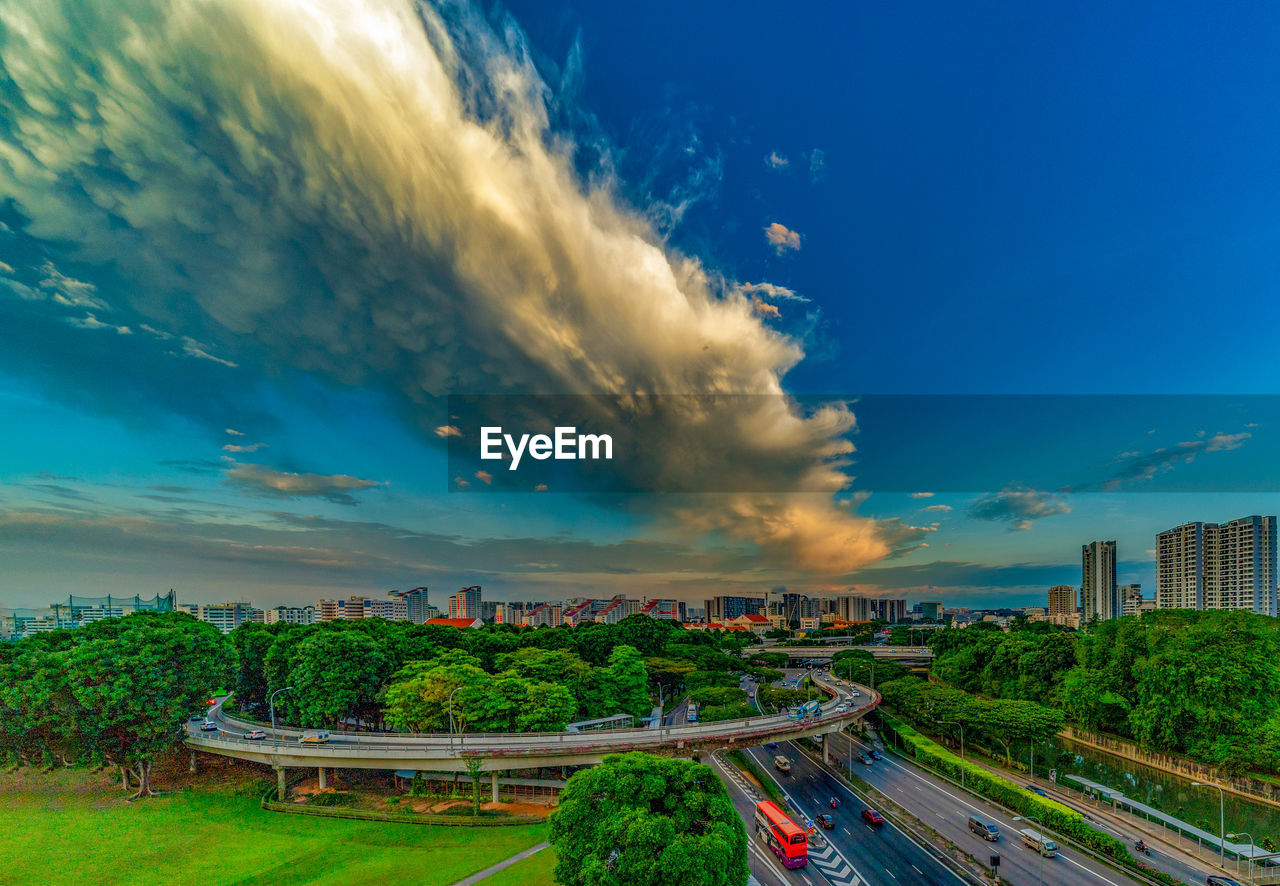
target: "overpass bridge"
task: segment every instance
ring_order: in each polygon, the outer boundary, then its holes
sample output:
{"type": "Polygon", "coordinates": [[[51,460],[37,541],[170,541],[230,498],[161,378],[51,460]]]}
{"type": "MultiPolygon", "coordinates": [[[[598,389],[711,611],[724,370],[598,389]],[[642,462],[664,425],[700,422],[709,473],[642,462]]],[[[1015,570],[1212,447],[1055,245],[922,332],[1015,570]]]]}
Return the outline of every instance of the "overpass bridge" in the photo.
{"type": "Polygon", "coordinates": [[[187,723],[186,746],[194,752],[210,753],[270,765],[277,771],[280,796],[284,795],[287,768],[318,768],[321,788],[325,786],[327,768],[404,769],[437,772],[467,772],[469,764],[491,775],[496,800],[499,772],[555,766],[599,764],[605,755],[635,750],[679,756],[692,756],[694,752],[753,746],[767,742],[797,739],[837,731],[863,718],[880,703],[880,695],[865,687],[837,687],[834,683],[818,682],[820,688],[832,694],[813,718],[798,722],[786,714],[766,714],[740,719],[676,726],[569,733],[469,733],[447,734],[378,733],[332,731],[326,744],[302,744],[299,740],[304,730],[294,727],[269,728],[225,714],[222,698],[210,710],[208,719],[218,725],[218,731],[200,731],[199,724],[187,723]],[[268,733],[266,739],[248,740],[243,735],[255,729],[268,733]],[[853,688],[861,690],[861,698],[851,695],[853,688]],[[835,710],[842,701],[848,708],[844,711],[835,710]]]}
{"type": "Polygon", "coordinates": [[[927,647],[906,646],[860,645],[824,645],[802,646],[765,645],[749,647],[743,650],[743,654],[748,656],[758,652],[785,653],[791,658],[806,659],[829,660],[835,653],[851,649],[867,652],[878,659],[897,660],[916,660],[925,661],[933,659],[933,651],[927,647]]]}

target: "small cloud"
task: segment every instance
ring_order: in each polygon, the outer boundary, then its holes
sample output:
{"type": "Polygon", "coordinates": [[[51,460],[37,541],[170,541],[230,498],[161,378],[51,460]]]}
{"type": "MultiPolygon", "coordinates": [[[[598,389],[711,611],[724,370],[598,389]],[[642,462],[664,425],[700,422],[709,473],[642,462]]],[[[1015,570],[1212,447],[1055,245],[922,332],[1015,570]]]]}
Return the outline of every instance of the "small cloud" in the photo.
{"type": "Polygon", "coordinates": [[[1249,422],[1244,425],[1244,427],[1252,429],[1258,427],[1258,422],[1249,422]]]}
{"type": "Polygon", "coordinates": [[[825,152],[821,149],[815,148],[808,154],[809,166],[809,176],[811,183],[816,183],[822,179],[825,175],[825,152]]]}
{"type": "Polygon", "coordinates": [[[12,274],[14,271],[13,267],[6,263],[0,260],[0,273],[7,274],[12,274]]]}
{"type": "Polygon", "coordinates": [[[188,356],[218,363],[231,368],[235,368],[239,365],[229,360],[218,357],[208,352],[205,346],[192,338],[183,336],[183,353],[188,356]]]}
{"type": "Polygon", "coordinates": [[[788,251],[800,250],[801,244],[801,236],[796,232],[777,222],[773,222],[764,229],[767,240],[777,254],[781,255],[788,251]]]}
{"type": "Polygon", "coordinates": [[[771,283],[763,282],[759,283],[748,283],[740,284],[736,289],[747,295],[761,296],[776,300],[784,300],[806,302],[811,300],[789,288],[771,283]]]}
{"type": "Polygon", "coordinates": [[[973,518],[990,521],[1002,521],[1011,523],[1010,531],[1026,531],[1031,529],[1032,521],[1050,516],[1069,513],[1071,509],[1060,496],[1051,493],[1023,488],[1007,488],[999,492],[986,495],[974,502],[969,513],[973,518]]]}
{"type": "Polygon", "coordinates": [[[950,505],[942,504],[935,504],[923,508],[922,510],[928,512],[948,512],[952,509],[950,505]]]}
{"type": "Polygon", "coordinates": [[[915,492],[911,493],[911,497],[915,499],[920,499],[933,497],[936,494],[933,492],[915,492]]]}
{"type": "Polygon", "coordinates": [[[222,447],[223,451],[238,453],[252,453],[268,447],[268,444],[258,442],[244,445],[238,444],[227,444],[222,447]]]}
{"type": "Polygon", "coordinates": [[[487,485],[492,485],[492,474],[482,470],[480,470],[475,473],[474,477],[487,485]]]}
{"type": "Polygon", "coordinates": [[[234,436],[244,436],[244,432],[235,429],[229,428],[224,429],[224,433],[234,436]]]}
{"type": "Polygon", "coordinates": [[[790,166],[790,161],[784,156],[779,154],[775,151],[771,151],[765,158],[765,165],[772,169],[778,170],[786,168],[790,166]]]}
{"type": "Polygon", "coordinates": [[[534,491],[540,492],[547,491],[548,489],[547,485],[543,483],[538,483],[535,487],[534,491]]]}
{"type": "Polygon", "coordinates": [[[752,302],[752,308],[753,312],[762,317],[774,319],[780,318],[780,311],[775,305],[765,302],[758,297],[753,297],[752,302]]]}
{"type": "Polygon", "coordinates": [[[435,428],[434,433],[439,437],[462,437],[461,431],[457,427],[450,425],[445,425],[435,428]]]}
{"type": "Polygon", "coordinates": [[[1126,483],[1146,481],[1181,464],[1190,464],[1201,454],[1239,449],[1252,435],[1247,431],[1231,434],[1219,432],[1209,436],[1204,430],[1196,433],[1196,439],[1180,442],[1170,447],[1162,447],[1149,452],[1129,451],[1119,453],[1111,461],[1111,476],[1100,483],[1084,485],[1075,489],[1100,488],[1107,491],[1115,490],[1126,483]]]}
{"type": "Polygon", "coordinates": [[[227,480],[232,484],[257,493],[290,498],[299,497],[321,497],[339,504],[353,505],[357,502],[352,493],[384,485],[386,483],[345,475],[326,475],[311,473],[299,473],[280,471],[265,465],[243,464],[227,459],[232,465],[226,469],[227,480]]]}
{"type": "Polygon", "coordinates": [[[50,261],[46,261],[40,269],[44,277],[39,284],[40,288],[50,294],[54,302],[64,306],[100,310],[109,310],[105,302],[95,296],[96,287],[92,284],[69,277],[61,273],[50,261]]]}
{"type": "Polygon", "coordinates": [[[141,324],[141,329],[162,341],[166,341],[174,337],[169,333],[155,328],[147,324],[141,324]]]}
{"type": "Polygon", "coordinates": [[[92,314],[88,314],[83,318],[67,318],[67,323],[78,328],[94,330],[103,329],[111,330],[121,335],[128,335],[132,334],[132,330],[126,326],[120,326],[100,321],[92,314]]]}
{"type": "Polygon", "coordinates": [[[470,482],[460,476],[454,478],[454,482],[460,487],[465,488],[470,486],[470,482]]]}

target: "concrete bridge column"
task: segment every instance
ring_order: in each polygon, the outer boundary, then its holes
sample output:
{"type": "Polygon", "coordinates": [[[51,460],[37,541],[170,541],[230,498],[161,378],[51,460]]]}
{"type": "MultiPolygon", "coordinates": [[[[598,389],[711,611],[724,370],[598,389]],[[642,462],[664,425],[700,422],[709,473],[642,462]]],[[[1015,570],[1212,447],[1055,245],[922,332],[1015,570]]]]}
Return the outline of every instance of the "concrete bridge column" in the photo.
{"type": "Polygon", "coordinates": [[[831,733],[829,733],[823,737],[822,747],[823,763],[828,765],[830,762],[830,741],[831,733]]]}
{"type": "Polygon", "coordinates": [[[195,751],[190,752],[189,773],[197,773],[197,755],[195,751]]]}
{"type": "Polygon", "coordinates": [[[281,766],[276,766],[277,780],[277,798],[279,802],[284,802],[286,798],[287,787],[286,782],[286,768],[281,766]]]}
{"type": "Polygon", "coordinates": [[[492,802],[497,804],[499,801],[499,772],[495,770],[491,774],[492,802]]]}
{"type": "Polygon", "coordinates": [[[318,783],[319,789],[323,790],[327,788],[327,784],[326,771],[324,767],[318,767],[318,783]]]}

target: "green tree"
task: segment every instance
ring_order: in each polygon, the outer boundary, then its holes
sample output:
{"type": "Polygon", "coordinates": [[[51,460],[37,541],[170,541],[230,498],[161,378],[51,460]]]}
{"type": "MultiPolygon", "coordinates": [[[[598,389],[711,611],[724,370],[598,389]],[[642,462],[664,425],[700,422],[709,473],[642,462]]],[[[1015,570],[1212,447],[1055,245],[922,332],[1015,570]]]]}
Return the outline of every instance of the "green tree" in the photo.
{"type": "Polygon", "coordinates": [[[652,708],[652,700],[648,690],[648,676],[643,659],[640,654],[634,647],[621,645],[614,648],[609,657],[606,682],[615,705],[621,710],[639,717],[647,716],[652,708]]]}
{"type": "Polygon", "coordinates": [[[313,634],[298,644],[289,678],[292,687],[291,704],[302,727],[339,727],[348,718],[366,716],[377,712],[376,699],[390,670],[389,663],[376,642],[362,633],[351,631],[322,631],[313,634]]]}
{"type": "Polygon", "coordinates": [[[554,878],[564,886],[726,886],[742,886],[748,879],[746,831],[723,785],[708,766],[635,752],[607,756],[600,766],[578,772],[567,783],[551,821],[550,840],[558,855],[554,878]]]}
{"type": "Polygon", "coordinates": [[[64,739],[83,747],[93,759],[121,768],[123,785],[136,779],[137,791],[131,799],[152,794],[151,767],[156,754],[173,745],[190,712],[203,706],[210,694],[230,681],[233,671],[233,655],[229,642],[216,628],[183,615],[121,619],[119,634],[87,639],[60,653],[56,663],[66,684],[54,694],[67,701],[64,739]]]}
{"type": "Polygon", "coordinates": [[[572,694],[566,687],[550,682],[531,682],[526,682],[524,702],[517,714],[516,726],[519,731],[528,732],[562,732],[565,726],[572,721],[577,709],[577,703],[572,694]]]}

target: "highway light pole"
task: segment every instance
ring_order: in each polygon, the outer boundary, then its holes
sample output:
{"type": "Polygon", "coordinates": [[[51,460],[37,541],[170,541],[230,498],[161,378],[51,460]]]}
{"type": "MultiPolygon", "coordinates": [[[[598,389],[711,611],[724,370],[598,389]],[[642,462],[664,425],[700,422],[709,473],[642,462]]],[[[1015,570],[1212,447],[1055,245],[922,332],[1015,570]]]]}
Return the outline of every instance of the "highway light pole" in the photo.
{"type": "MultiPolygon", "coordinates": [[[[1225,836],[1235,840],[1245,836],[1249,839],[1251,850],[1249,864],[1249,868],[1248,879],[1253,880],[1253,859],[1256,849],[1252,835],[1248,833],[1233,833],[1225,836]]],[[[1239,854],[1237,854],[1237,875],[1239,872],[1239,854]]]]}
{"type": "Polygon", "coordinates": [[[279,694],[290,690],[294,687],[289,686],[276,690],[271,693],[269,700],[271,725],[274,732],[276,728],[276,723],[274,711],[274,699],[279,694]]]}
{"type": "Polygon", "coordinates": [[[1220,866],[1225,868],[1225,838],[1224,793],[1222,788],[1217,785],[1199,782],[1191,782],[1192,786],[1199,786],[1214,787],[1219,791],[1220,797],[1220,866]]]}
{"type": "Polygon", "coordinates": [[[454,694],[462,687],[458,685],[450,694],[448,698],[450,735],[450,752],[452,753],[454,749],[453,742],[454,727],[453,708],[452,706],[454,694]]]}
{"type": "MultiPolygon", "coordinates": [[[[1037,849],[1036,854],[1040,857],[1038,868],[1038,877],[1040,882],[1040,886],[1044,886],[1044,880],[1043,876],[1044,866],[1044,853],[1037,849]]],[[[1018,821],[1025,818],[1035,824],[1041,825],[1030,813],[1023,816],[1014,816],[1013,821],[1018,821]]],[[[1048,839],[1042,833],[1041,839],[1048,839]]]]}

